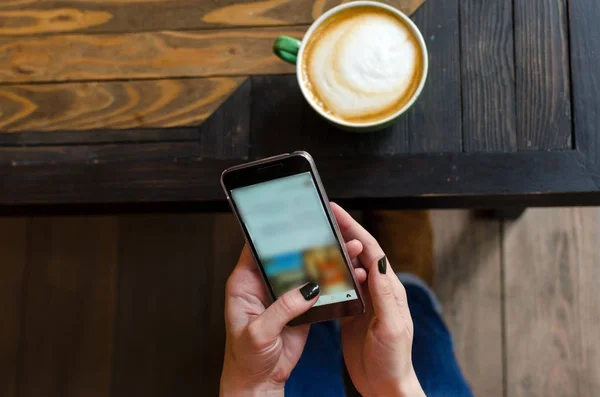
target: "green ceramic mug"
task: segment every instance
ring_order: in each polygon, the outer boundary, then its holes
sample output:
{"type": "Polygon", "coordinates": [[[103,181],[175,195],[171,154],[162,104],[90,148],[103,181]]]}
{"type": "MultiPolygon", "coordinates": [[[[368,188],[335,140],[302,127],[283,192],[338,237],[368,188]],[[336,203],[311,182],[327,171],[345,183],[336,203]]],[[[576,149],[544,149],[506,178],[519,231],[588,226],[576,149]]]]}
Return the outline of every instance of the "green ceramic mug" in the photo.
{"type": "Polygon", "coordinates": [[[392,124],[402,116],[416,101],[423,89],[428,74],[428,54],[425,42],[420,31],[410,18],[400,11],[385,4],[373,1],[355,1],[337,6],[321,15],[309,28],[301,41],[288,36],[279,36],[273,46],[274,53],[283,60],[296,66],[296,74],[298,82],[305,99],[320,116],[341,129],[357,132],[369,132],[379,130],[392,124]],[[310,90],[302,75],[303,73],[304,51],[307,43],[311,42],[311,36],[319,26],[337,14],[352,7],[364,7],[366,11],[371,7],[385,10],[399,18],[410,31],[415,39],[422,59],[421,68],[422,72],[416,89],[405,104],[390,115],[366,122],[350,122],[325,111],[315,103],[314,95],[310,90]]]}

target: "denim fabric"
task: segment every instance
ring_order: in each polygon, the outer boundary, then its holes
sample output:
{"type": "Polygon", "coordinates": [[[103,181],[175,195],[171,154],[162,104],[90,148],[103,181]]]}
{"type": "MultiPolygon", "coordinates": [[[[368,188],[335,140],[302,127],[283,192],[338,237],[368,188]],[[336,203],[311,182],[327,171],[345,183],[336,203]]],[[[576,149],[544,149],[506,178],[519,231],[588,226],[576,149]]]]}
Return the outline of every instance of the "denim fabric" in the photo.
{"type": "MultiPolygon", "coordinates": [[[[456,360],[451,336],[441,317],[441,307],[433,292],[417,277],[407,274],[398,274],[406,289],[409,306],[414,324],[414,338],[412,351],[414,367],[418,378],[427,396],[432,397],[472,397],[472,393],[463,376],[456,360]]],[[[289,397],[310,396],[319,396],[336,397],[345,395],[343,380],[343,360],[340,342],[339,325],[335,322],[312,324],[306,346],[299,362],[285,386],[285,395],[289,397]]]]}

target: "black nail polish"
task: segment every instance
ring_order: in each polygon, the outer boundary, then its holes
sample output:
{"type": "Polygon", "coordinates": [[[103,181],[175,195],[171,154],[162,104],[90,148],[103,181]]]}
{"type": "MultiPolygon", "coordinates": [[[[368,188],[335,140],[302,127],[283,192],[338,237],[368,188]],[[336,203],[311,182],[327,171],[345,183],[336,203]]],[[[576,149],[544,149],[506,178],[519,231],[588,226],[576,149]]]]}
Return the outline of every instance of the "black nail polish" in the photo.
{"type": "Polygon", "coordinates": [[[387,269],[387,260],[386,256],[384,256],[378,260],[378,269],[381,274],[385,274],[387,269]]]}
{"type": "Polygon", "coordinates": [[[300,291],[305,300],[309,301],[319,294],[320,289],[318,285],[314,283],[310,282],[300,288],[300,291]]]}

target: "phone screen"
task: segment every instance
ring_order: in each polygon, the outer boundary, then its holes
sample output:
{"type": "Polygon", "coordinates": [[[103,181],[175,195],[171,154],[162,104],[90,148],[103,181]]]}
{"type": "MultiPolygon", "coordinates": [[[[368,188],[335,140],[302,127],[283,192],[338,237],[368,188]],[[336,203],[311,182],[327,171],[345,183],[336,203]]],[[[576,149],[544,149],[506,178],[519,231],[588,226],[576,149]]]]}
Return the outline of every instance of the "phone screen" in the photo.
{"type": "Polygon", "coordinates": [[[243,222],[275,296],[278,297],[290,290],[311,281],[319,285],[321,293],[315,306],[357,299],[357,294],[355,290],[339,244],[329,221],[310,172],[305,172],[231,190],[231,197],[243,222]]]}

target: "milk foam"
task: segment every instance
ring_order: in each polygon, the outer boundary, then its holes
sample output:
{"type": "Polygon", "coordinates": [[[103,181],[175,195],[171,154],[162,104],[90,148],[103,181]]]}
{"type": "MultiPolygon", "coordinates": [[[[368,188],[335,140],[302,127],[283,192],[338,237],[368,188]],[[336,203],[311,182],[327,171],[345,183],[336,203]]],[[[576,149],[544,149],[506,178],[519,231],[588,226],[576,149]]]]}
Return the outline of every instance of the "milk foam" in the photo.
{"type": "Polygon", "coordinates": [[[420,73],[420,50],[409,28],[395,17],[384,13],[359,13],[350,17],[329,23],[315,40],[308,58],[306,68],[312,88],[325,108],[334,115],[344,119],[358,119],[384,112],[391,108],[399,110],[398,103],[405,97],[413,93],[415,76],[420,73]]]}

